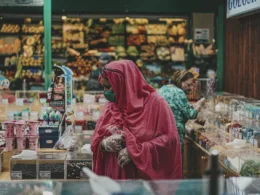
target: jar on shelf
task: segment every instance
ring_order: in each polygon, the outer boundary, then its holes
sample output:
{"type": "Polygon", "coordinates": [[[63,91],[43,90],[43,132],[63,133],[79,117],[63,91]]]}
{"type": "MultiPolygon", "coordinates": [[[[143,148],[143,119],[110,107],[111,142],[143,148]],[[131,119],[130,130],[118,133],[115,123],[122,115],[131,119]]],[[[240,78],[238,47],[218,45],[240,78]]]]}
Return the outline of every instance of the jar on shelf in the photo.
{"type": "Polygon", "coordinates": [[[83,112],[79,112],[75,114],[74,127],[75,125],[75,132],[79,133],[80,132],[84,130],[86,130],[87,124],[86,117],[85,119],[84,114],[83,112]]]}

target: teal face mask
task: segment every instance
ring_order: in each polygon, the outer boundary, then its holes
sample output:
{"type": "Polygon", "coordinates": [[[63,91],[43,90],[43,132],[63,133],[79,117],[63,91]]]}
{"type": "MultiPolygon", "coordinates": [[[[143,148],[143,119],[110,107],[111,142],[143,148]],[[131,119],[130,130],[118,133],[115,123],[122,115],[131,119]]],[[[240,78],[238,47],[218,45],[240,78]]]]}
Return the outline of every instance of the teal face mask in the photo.
{"type": "Polygon", "coordinates": [[[104,95],[107,100],[111,102],[114,102],[115,104],[116,100],[115,95],[113,91],[104,91],[104,95]]]}

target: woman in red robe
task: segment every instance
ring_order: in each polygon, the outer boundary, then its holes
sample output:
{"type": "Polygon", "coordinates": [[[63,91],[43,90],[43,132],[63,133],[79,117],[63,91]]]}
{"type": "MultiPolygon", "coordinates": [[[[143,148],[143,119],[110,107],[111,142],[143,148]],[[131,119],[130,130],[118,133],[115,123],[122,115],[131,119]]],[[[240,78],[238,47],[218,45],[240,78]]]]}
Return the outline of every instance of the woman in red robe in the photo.
{"type": "Polygon", "coordinates": [[[138,68],[132,61],[126,60],[112,62],[106,65],[103,70],[101,75],[100,82],[104,89],[104,95],[109,101],[106,105],[104,111],[98,121],[96,127],[92,141],[91,148],[93,155],[93,171],[97,174],[111,177],[113,179],[144,179],[148,180],[163,179],[182,179],[182,162],[179,138],[173,114],[166,101],[152,87],[147,84],[138,68]],[[115,132],[111,131],[111,127],[116,128],[115,132]]]}

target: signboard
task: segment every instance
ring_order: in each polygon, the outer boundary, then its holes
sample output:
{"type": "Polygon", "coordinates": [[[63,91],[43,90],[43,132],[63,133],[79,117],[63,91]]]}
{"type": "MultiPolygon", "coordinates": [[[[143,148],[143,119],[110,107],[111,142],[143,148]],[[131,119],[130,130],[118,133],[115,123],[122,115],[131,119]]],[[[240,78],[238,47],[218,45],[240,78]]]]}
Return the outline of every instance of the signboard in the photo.
{"type": "Polygon", "coordinates": [[[227,0],[227,18],[228,18],[244,14],[258,10],[260,10],[260,0],[227,0]]]}
{"type": "Polygon", "coordinates": [[[5,6],[12,6],[16,7],[25,6],[43,6],[44,4],[44,0],[0,0],[0,7],[5,6]]]}
{"type": "Polygon", "coordinates": [[[210,38],[210,30],[206,28],[195,28],[194,33],[194,38],[195,42],[197,42],[208,43],[210,38]]]}

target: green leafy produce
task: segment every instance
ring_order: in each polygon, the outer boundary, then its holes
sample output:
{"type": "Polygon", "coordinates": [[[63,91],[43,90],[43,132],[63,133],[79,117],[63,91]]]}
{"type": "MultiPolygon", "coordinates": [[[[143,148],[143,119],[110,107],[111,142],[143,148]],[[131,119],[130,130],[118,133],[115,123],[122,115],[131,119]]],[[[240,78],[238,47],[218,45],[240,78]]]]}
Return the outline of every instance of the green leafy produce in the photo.
{"type": "Polygon", "coordinates": [[[256,162],[252,160],[246,160],[248,161],[244,161],[246,162],[242,165],[240,173],[241,176],[254,177],[258,177],[260,173],[260,162],[256,162]]]}

